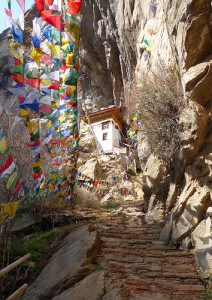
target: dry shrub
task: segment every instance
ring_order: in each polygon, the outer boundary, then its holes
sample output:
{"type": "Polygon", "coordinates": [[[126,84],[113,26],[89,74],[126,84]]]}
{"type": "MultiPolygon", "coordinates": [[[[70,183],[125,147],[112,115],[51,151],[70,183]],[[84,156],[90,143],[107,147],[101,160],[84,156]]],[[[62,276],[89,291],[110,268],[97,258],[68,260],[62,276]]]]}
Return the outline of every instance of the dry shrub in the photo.
{"type": "Polygon", "coordinates": [[[155,153],[165,161],[169,161],[174,152],[180,147],[179,128],[179,115],[185,104],[184,96],[182,87],[177,75],[171,68],[167,69],[161,64],[157,69],[157,71],[151,71],[140,78],[135,78],[127,87],[125,97],[125,106],[128,116],[133,115],[139,115],[139,119],[142,125],[141,128],[142,133],[148,141],[151,151],[155,153]]]}

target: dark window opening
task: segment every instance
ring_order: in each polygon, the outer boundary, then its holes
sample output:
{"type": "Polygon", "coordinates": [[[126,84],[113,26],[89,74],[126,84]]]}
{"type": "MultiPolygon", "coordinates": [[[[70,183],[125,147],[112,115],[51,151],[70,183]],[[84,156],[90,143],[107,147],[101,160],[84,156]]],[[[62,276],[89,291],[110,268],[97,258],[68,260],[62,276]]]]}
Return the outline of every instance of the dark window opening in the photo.
{"type": "Polygon", "coordinates": [[[107,140],[107,133],[103,133],[103,140],[107,140]]]}
{"type": "Polygon", "coordinates": [[[102,130],[108,129],[109,127],[109,123],[111,122],[105,122],[103,123],[102,124],[102,130]]]}

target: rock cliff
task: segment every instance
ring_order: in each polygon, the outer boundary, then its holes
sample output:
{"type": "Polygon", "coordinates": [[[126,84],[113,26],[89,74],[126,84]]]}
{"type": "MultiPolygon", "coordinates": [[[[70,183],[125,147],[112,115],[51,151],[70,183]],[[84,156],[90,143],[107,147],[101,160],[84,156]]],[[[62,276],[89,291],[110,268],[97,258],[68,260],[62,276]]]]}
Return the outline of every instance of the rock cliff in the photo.
{"type": "MultiPolygon", "coordinates": [[[[172,159],[170,168],[164,170],[162,163],[152,154],[148,161],[143,174],[144,185],[143,189],[147,212],[146,221],[151,222],[156,219],[164,222],[164,228],[161,234],[161,239],[170,239],[175,243],[188,246],[192,242],[197,252],[199,251],[196,235],[209,221],[212,202],[212,166],[211,162],[212,142],[212,124],[211,120],[212,106],[212,77],[211,0],[170,1],[130,0],[87,0],[83,9],[81,53],[81,83],[84,93],[85,103],[88,109],[98,108],[113,103],[121,105],[126,84],[135,74],[139,76],[146,71],[156,68],[159,62],[174,66],[181,80],[185,97],[188,103],[181,113],[179,122],[182,129],[180,138],[181,147],[172,159]],[[147,50],[144,46],[146,37],[151,38],[151,48],[147,50]]],[[[199,261],[204,273],[211,267],[210,237],[205,244],[209,245],[203,249],[204,255],[208,257],[207,267],[199,261]]],[[[207,235],[211,237],[211,230],[208,226],[207,235]]]]}

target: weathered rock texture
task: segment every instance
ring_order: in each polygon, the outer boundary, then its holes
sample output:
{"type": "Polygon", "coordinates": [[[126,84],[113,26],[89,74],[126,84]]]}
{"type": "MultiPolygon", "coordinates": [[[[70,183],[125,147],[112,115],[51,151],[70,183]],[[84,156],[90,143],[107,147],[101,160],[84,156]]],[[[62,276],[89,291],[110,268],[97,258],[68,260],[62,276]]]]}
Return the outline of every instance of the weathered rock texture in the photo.
{"type": "Polygon", "coordinates": [[[98,250],[98,240],[97,235],[95,231],[89,232],[88,226],[83,226],[72,233],[67,237],[65,241],[64,246],[55,253],[50,262],[43,270],[36,280],[29,288],[23,297],[24,300],[31,299],[35,300],[42,299],[51,299],[55,296],[61,293],[88,275],[92,272],[92,263],[94,262],[94,258],[98,250]]]}
{"type": "Polygon", "coordinates": [[[212,127],[211,119],[212,107],[212,76],[211,1],[207,0],[170,1],[128,0],[88,0],[84,6],[81,59],[82,69],[81,83],[84,90],[84,98],[88,109],[92,109],[107,105],[113,102],[119,105],[121,101],[121,91],[124,91],[126,82],[133,76],[135,69],[137,75],[157,66],[158,62],[162,60],[167,65],[172,65],[178,73],[183,85],[185,97],[188,103],[180,116],[181,134],[181,148],[172,159],[171,168],[162,174],[152,174],[152,170],[159,170],[163,167],[159,162],[155,164],[151,156],[147,163],[144,174],[144,193],[147,215],[146,220],[152,222],[153,220],[162,221],[166,213],[165,227],[161,235],[163,239],[171,238],[174,243],[181,243],[186,238],[190,237],[198,224],[206,218],[206,211],[212,204],[212,167],[211,163],[212,141],[211,135],[212,127]],[[150,22],[153,28],[151,53],[147,53],[142,47],[150,22]]]}

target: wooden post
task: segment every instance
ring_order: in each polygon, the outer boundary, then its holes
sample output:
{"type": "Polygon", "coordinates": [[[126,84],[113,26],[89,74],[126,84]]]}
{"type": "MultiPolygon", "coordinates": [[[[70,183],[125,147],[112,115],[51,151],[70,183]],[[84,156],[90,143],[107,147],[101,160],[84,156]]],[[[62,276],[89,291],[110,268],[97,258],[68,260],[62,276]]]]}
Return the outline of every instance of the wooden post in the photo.
{"type": "Polygon", "coordinates": [[[29,285],[25,284],[22,286],[17,290],[10,296],[5,300],[13,300],[17,299],[17,297],[21,295],[28,287],[28,286],[29,285]]]}
{"type": "Polygon", "coordinates": [[[12,270],[23,263],[29,258],[31,257],[31,254],[29,253],[27,254],[21,258],[11,264],[4,268],[5,269],[0,270],[0,277],[6,274],[10,271],[12,270]]]}

